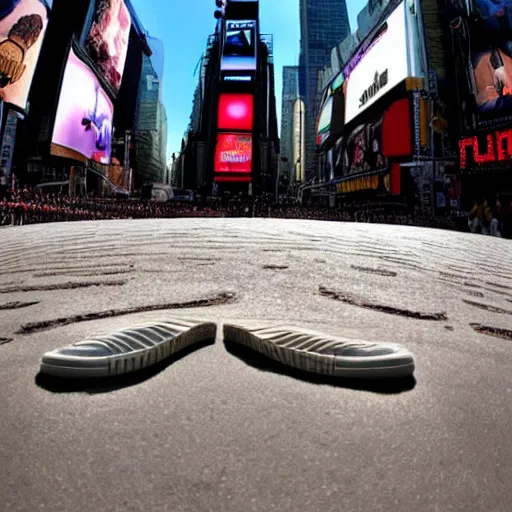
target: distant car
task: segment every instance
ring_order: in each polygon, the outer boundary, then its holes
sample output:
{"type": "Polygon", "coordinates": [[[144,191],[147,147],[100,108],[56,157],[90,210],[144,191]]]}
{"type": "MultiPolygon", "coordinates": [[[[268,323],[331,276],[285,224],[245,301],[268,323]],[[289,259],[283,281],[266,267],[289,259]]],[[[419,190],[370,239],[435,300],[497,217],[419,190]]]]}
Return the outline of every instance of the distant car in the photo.
{"type": "Polygon", "coordinates": [[[186,202],[193,203],[195,200],[195,195],[194,191],[187,189],[174,189],[174,201],[182,202],[186,202]]]}
{"type": "Polygon", "coordinates": [[[151,200],[160,203],[164,203],[172,201],[174,198],[174,193],[172,187],[166,184],[154,183],[152,188],[151,195],[151,200]]]}

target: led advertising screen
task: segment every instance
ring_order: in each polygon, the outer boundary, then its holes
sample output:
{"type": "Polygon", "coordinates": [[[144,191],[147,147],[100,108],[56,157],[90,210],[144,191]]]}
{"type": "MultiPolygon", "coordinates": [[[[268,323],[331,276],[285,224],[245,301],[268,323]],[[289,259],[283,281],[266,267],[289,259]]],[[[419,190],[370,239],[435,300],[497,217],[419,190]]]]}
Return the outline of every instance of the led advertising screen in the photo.
{"type": "Polygon", "coordinates": [[[349,175],[359,174],[364,172],[382,170],[387,168],[387,162],[382,152],[383,124],[383,116],[380,116],[375,122],[359,126],[348,136],[345,145],[345,153],[343,165],[345,170],[344,174],[349,175]]]}
{"type": "Polygon", "coordinates": [[[408,42],[406,30],[404,2],[389,16],[378,33],[378,38],[372,42],[365,53],[356,55],[357,60],[348,64],[344,71],[345,79],[345,122],[349,123],[393,88],[403,81],[409,76],[408,53],[408,42]]]}
{"type": "Polygon", "coordinates": [[[121,82],[126,60],[131,22],[131,16],[123,0],[93,0],[95,4],[92,24],[85,41],[85,47],[92,59],[99,67],[108,81],[116,91],[120,88],[121,82]]]}
{"type": "Polygon", "coordinates": [[[252,136],[249,134],[218,134],[214,169],[215,173],[250,173],[252,169],[252,136]]]}
{"type": "Polygon", "coordinates": [[[233,130],[252,131],[253,125],[253,118],[254,100],[252,94],[233,94],[221,93],[219,98],[218,115],[218,130],[233,130]]]}
{"type": "Polygon", "coordinates": [[[221,71],[255,71],[257,67],[257,39],[257,24],[255,20],[248,21],[234,20],[226,20],[225,25],[225,36],[223,48],[223,53],[221,61],[221,71]]]}
{"type": "Polygon", "coordinates": [[[333,102],[333,97],[329,96],[322,109],[320,115],[318,119],[317,128],[317,135],[316,144],[321,145],[327,140],[330,134],[330,127],[332,118],[333,102]]]}
{"type": "Polygon", "coordinates": [[[2,0],[0,4],[0,98],[22,109],[26,108],[27,101],[30,88],[46,30],[50,8],[50,4],[42,0],[2,0]]]}
{"type": "Polygon", "coordinates": [[[450,0],[452,19],[450,25],[459,93],[459,102],[464,131],[488,127],[495,127],[507,121],[512,121],[512,5],[510,0],[473,0],[466,11],[465,2],[450,0]]]}
{"type": "Polygon", "coordinates": [[[75,54],[71,48],[68,58],[61,87],[60,96],[54,126],[51,151],[53,155],[81,160],[90,159],[102,164],[110,164],[112,131],[113,106],[111,101],[100,85],[95,75],[75,54]]]}

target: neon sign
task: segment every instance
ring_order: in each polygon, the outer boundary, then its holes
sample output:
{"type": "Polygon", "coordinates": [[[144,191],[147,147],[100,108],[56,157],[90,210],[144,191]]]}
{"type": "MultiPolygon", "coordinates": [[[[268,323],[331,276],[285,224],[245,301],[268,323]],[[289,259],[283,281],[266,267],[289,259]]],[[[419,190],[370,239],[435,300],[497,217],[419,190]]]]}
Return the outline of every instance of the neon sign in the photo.
{"type": "Polygon", "coordinates": [[[502,162],[512,160],[512,128],[507,130],[497,131],[492,134],[488,134],[486,139],[487,147],[485,152],[480,152],[478,140],[477,136],[467,138],[459,141],[460,161],[460,168],[463,169],[467,168],[467,148],[472,149],[472,153],[475,164],[479,165],[494,162],[502,162]]]}

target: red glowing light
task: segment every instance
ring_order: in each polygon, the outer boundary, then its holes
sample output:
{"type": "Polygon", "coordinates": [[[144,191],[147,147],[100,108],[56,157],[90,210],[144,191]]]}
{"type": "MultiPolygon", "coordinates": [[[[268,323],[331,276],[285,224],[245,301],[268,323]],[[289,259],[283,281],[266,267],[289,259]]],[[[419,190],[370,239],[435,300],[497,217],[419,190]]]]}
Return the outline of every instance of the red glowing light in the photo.
{"type": "Polygon", "coordinates": [[[249,134],[218,134],[214,169],[215,173],[250,173],[252,169],[252,136],[249,134]]]}
{"type": "Polygon", "coordinates": [[[218,130],[238,130],[251,131],[253,127],[254,107],[254,102],[252,94],[230,94],[224,93],[219,96],[218,115],[218,130]]]}
{"type": "Polygon", "coordinates": [[[460,168],[464,169],[468,167],[468,148],[472,148],[472,154],[475,164],[480,165],[498,161],[510,161],[512,158],[512,129],[500,131],[487,135],[487,148],[485,153],[480,153],[478,141],[478,136],[470,137],[459,141],[460,161],[460,168]]]}

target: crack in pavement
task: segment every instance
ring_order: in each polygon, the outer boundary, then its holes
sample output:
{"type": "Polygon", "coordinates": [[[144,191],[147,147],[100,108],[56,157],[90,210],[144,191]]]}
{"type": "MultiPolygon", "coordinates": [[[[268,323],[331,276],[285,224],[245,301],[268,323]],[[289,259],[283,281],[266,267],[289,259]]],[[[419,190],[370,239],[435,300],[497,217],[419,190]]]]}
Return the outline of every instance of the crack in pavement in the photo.
{"type": "Polygon", "coordinates": [[[80,271],[70,271],[48,272],[42,272],[33,274],[32,277],[36,278],[55,277],[65,276],[80,277],[84,277],[107,276],[125,274],[132,273],[134,269],[123,269],[101,270],[96,270],[92,269],[87,271],[82,270],[80,271]]]}
{"type": "Polygon", "coordinates": [[[274,270],[285,270],[289,268],[289,266],[285,265],[275,265],[271,264],[269,265],[265,265],[262,267],[263,269],[274,270]]]}
{"type": "Polygon", "coordinates": [[[501,314],[505,314],[512,315],[512,311],[508,310],[498,307],[480,303],[472,301],[465,299],[463,299],[463,302],[474,307],[475,307],[491,312],[501,314]]]}
{"type": "Polygon", "coordinates": [[[326,287],[320,286],[319,289],[320,295],[343,302],[347,304],[388,314],[421,320],[445,321],[448,320],[446,313],[426,313],[408,310],[389,306],[371,303],[354,295],[327,289],[326,287]]]}
{"type": "Polygon", "coordinates": [[[476,323],[469,324],[476,332],[498,338],[512,341],[512,330],[497,328],[489,326],[484,326],[480,324],[476,323]]]}
{"type": "Polygon", "coordinates": [[[397,272],[387,270],[383,269],[377,269],[352,265],[351,267],[352,269],[367,273],[379,275],[386,277],[395,277],[397,276],[397,272]]]}
{"type": "Polygon", "coordinates": [[[12,310],[24,308],[39,304],[39,301],[27,302],[13,301],[15,302],[11,302],[0,304],[0,310],[12,310]]]}
{"type": "Polygon", "coordinates": [[[225,305],[234,303],[238,300],[236,292],[224,292],[215,296],[184,302],[175,303],[159,304],[121,309],[116,309],[59,318],[52,320],[23,324],[17,332],[17,334],[29,334],[47,330],[71,324],[132,314],[150,312],[164,310],[198,308],[225,305]]]}
{"type": "MultiPolygon", "coordinates": [[[[100,264],[92,266],[53,266],[49,265],[45,267],[14,268],[6,272],[0,272],[0,275],[8,275],[21,273],[40,272],[57,272],[61,271],[65,272],[74,271],[80,272],[93,271],[99,269],[117,269],[120,265],[116,263],[112,263],[110,264],[100,264]]],[[[126,267],[133,268],[135,264],[124,263],[120,266],[124,268],[126,267]]]]}
{"type": "Polygon", "coordinates": [[[512,290],[512,286],[504,285],[499,284],[497,283],[486,281],[485,284],[496,287],[509,290],[512,290]]]}
{"type": "Polygon", "coordinates": [[[107,281],[95,282],[91,281],[81,282],[70,282],[57,284],[43,285],[30,285],[17,287],[13,286],[13,287],[0,288],[0,294],[23,292],[46,291],[63,290],[67,290],[92,287],[97,286],[123,286],[129,282],[126,280],[113,280],[111,281],[107,281]]]}

